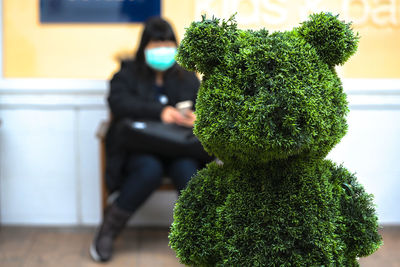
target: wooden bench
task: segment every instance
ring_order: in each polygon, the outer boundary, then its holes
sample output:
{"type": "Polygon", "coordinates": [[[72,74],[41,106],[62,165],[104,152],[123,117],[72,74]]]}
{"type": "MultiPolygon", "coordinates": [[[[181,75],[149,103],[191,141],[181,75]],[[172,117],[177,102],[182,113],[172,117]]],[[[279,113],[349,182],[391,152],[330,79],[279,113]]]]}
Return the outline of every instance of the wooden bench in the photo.
{"type": "MultiPolygon", "coordinates": [[[[106,206],[107,208],[108,200],[110,196],[107,190],[105,179],[106,160],[105,147],[105,136],[107,132],[109,125],[109,121],[102,121],[100,124],[96,133],[96,137],[99,139],[100,151],[100,176],[101,182],[100,180],[101,188],[101,206],[103,213],[104,213],[106,206]]],[[[163,181],[161,185],[158,190],[168,191],[171,190],[175,190],[175,188],[168,177],[164,177],[163,181]]]]}

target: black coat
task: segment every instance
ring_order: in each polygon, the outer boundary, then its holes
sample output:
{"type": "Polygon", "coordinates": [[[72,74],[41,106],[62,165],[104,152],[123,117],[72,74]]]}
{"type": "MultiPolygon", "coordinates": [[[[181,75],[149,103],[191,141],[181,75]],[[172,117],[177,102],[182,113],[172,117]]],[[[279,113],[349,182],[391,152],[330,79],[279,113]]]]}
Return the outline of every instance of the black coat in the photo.
{"type": "MultiPolygon", "coordinates": [[[[116,146],[119,137],[116,130],[119,121],[124,118],[160,120],[161,112],[165,105],[156,100],[154,87],[155,83],[155,75],[151,72],[147,75],[140,75],[137,71],[137,64],[132,60],[121,62],[120,70],[113,76],[110,82],[110,88],[108,98],[108,102],[112,117],[112,120],[106,136],[106,180],[109,191],[114,191],[118,186],[123,178],[123,167],[127,156],[127,152],[123,151],[116,146]]],[[[168,97],[169,101],[167,105],[175,106],[179,101],[191,100],[195,102],[200,83],[196,75],[181,68],[176,64],[167,71],[164,76],[164,94],[168,97]]]]}

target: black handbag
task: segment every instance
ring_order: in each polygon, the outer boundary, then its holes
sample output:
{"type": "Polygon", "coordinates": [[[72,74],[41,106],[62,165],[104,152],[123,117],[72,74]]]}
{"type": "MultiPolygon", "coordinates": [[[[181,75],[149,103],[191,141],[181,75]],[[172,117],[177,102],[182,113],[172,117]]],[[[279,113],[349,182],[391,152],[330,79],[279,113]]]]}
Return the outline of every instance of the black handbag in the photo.
{"type": "Polygon", "coordinates": [[[168,124],[158,121],[136,121],[129,119],[120,120],[119,131],[120,143],[124,149],[127,149],[133,152],[153,154],[168,158],[185,157],[191,157],[199,160],[203,162],[211,161],[212,157],[206,152],[197,137],[193,133],[193,129],[173,124],[168,124]]]}

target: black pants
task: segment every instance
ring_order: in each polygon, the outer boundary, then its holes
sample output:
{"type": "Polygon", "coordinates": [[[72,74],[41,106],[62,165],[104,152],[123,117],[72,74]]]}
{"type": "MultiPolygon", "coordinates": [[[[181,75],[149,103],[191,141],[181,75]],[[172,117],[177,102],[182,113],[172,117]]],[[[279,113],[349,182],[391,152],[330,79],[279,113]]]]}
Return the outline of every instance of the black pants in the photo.
{"type": "Polygon", "coordinates": [[[125,166],[125,176],[119,187],[120,194],[116,200],[116,205],[127,211],[134,212],[161,184],[163,176],[168,176],[172,181],[178,192],[185,188],[189,180],[196,172],[200,166],[196,159],[188,158],[164,159],[148,154],[133,154],[129,156],[125,166]]]}

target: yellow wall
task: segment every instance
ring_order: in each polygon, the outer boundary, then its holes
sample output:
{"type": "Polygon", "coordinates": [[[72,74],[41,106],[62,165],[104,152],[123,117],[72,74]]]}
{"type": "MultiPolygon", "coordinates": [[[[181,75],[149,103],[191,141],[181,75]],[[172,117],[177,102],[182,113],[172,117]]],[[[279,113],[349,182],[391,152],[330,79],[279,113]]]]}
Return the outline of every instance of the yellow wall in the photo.
{"type": "MultiPolygon", "coordinates": [[[[232,0],[162,0],[162,14],[173,24],[179,38],[183,38],[184,30],[192,20],[199,20],[202,13],[214,14],[219,17],[227,17],[236,12],[240,28],[257,28],[264,27],[271,30],[279,30],[290,29],[306,18],[309,13],[323,10],[341,14],[341,18],[354,21],[354,27],[361,35],[359,50],[340,71],[345,78],[400,78],[400,0],[232,0]]],[[[116,56],[122,53],[131,53],[135,50],[142,27],[138,24],[39,24],[39,0],[3,0],[3,50],[3,63],[4,77],[9,78],[34,77],[47,78],[70,78],[107,79],[118,66],[116,56]]]]}
{"type": "MultiPolygon", "coordinates": [[[[116,58],[119,54],[133,53],[142,29],[141,24],[39,24],[39,0],[3,0],[4,32],[4,42],[3,63],[4,77],[8,78],[27,77],[60,78],[75,78],[104,79],[109,77],[118,66],[116,58]]],[[[168,0],[162,3],[162,14],[173,23],[179,39],[183,34],[185,25],[188,25],[194,16],[191,1],[168,0]],[[181,11],[185,11],[183,17],[181,11]]]]}

